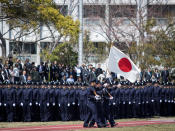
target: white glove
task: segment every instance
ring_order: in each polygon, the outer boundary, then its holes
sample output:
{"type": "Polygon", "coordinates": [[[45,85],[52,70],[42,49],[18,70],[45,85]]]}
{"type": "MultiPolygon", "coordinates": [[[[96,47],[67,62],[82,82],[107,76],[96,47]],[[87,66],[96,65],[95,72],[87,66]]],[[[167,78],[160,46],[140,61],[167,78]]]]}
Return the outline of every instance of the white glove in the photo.
{"type": "Polygon", "coordinates": [[[100,100],[102,98],[98,95],[96,95],[95,98],[96,100],[100,100]]]}
{"type": "Polygon", "coordinates": [[[151,100],[151,102],[154,102],[154,100],[151,100]]]}
{"type": "Polygon", "coordinates": [[[5,102],[4,104],[5,108],[7,106],[5,102]]]}
{"type": "Polygon", "coordinates": [[[142,103],[137,103],[140,105],[142,103]]]}
{"type": "Polygon", "coordinates": [[[32,103],[30,101],[29,106],[32,106],[32,103]]]}
{"type": "Polygon", "coordinates": [[[68,106],[69,108],[70,104],[69,102],[67,106],[68,106]]]}
{"type": "Polygon", "coordinates": [[[79,107],[79,102],[78,105],[79,107]]]}
{"type": "Polygon", "coordinates": [[[125,104],[125,102],[122,103],[125,104]]]}
{"type": "Polygon", "coordinates": [[[135,100],[133,103],[135,104],[135,100]]]}
{"type": "Polygon", "coordinates": [[[114,98],[111,96],[110,99],[111,100],[114,98]]]}
{"type": "Polygon", "coordinates": [[[162,100],[160,100],[160,103],[162,103],[162,100]]]}
{"type": "Polygon", "coordinates": [[[148,104],[148,101],[145,102],[148,104]]]}
{"type": "Polygon", "coordinates": [[[75,102],[71,103],[74,105],[75,105],[75,102]]]}
{"type": "Polygon", "coordinates": [[[53,103],[53,106],[55,106],[55,103],[53,103]]]}
{"type": "Polygon", "coordinates": [[[167,102],[167,100],[164,101],[167,102]]]}
{"type": "Polygon", "coordinates": [[[170,100],[168,100],[168,103],[170,103],[170,100]]]}
{"type": "Polygon", "coordinates": [[[3,103],[0,103],[0,107],[2,104],[3,103]]]}
{"type": "Polygon", "coordinates": [[[23,103],[21,101],[20,105],[23,106],[23,103]]]}
{"type": "Polygon", "coordinates": [[[49,103],[47,103],[47,108],[49,105],[49,103]]]}
{"type": "Polygon", "coordinates": [[[116,105],[115,101],[113,104],[114,105],[116,105]]]}
{"type": "Polygon", "coordinates": [[[37,105],[38,105],[38,102],[34,103],[37,105]]]}
{"type": "Polygon", "coordinates": [[[40,102],[39,105],[40,107],[40,102]]]}
{"type": "Polygon", "coordinates": [[[128,103],[131,104],[131,102],[128,103]]]}
{"type": "Polygon", "coordinates": [[[60,108],[60,106],[62,105],[58,104],[60,108]]]}
{"type": "Polygon", "coordinates": [[[171,100],[171,104],[172,103],[175,101],[171,100]]]}
{"type": "Polygon", "coordinates": [[[17,106],[15,105],[17,104],[13,103],[13,107],[17,106]]]}

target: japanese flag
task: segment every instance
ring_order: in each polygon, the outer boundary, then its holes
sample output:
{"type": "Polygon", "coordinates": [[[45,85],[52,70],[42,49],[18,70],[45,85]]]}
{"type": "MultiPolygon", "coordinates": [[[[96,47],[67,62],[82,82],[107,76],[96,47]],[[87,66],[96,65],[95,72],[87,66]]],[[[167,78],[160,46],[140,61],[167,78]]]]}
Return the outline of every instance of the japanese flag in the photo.
{"type": "Polygon", "coordinates": [[[140,71],[135,64],[131,61],[129,57],[122,52],[120,50],[113,46],[110,51],[108,65],[108,69],[111,73],[112,72],[119,74],[124,77],[124,78],[129,80],[129,81],[133,83],[139,78],[140,72],[140,71]]]}

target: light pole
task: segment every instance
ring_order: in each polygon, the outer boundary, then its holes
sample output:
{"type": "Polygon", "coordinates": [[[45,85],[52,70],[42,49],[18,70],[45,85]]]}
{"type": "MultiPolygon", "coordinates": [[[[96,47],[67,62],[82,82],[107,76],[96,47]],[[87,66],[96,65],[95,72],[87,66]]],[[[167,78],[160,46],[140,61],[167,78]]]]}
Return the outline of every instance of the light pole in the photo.
{"type": "Polygon", "coordinates": [[[83,63],[83,0],[79,0],[79,16],[80,26],[79,41],[78,40],[79,44],[78,57],[78,64],[80,67],[83,63]]]}

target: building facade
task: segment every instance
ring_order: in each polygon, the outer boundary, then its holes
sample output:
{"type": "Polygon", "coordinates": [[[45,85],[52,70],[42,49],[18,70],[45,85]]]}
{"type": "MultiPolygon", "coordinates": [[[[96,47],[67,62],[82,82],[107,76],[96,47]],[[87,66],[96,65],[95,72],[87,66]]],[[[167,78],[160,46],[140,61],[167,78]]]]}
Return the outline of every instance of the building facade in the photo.
{"type": "MultiPolygon", "coordinates": [[[[127,44],[133,40],[139,43],[139,37],[140,35],[136,27],[141,23],[143,23],[149,19],[153,17],[156,19],[157,25],[162,26],[166,25],[168,18],[168,16],[175,17],[175,1],[173,0],[114,0],[83,0],[83,19],[84,31],[86,30],[90,32],[90,39],[98,48],[100,43],[123,42],[127,44]]],[[[12,55],[24,60],[27,58],[39,65],[40,61],[40,54],[41,50],[49,44],[53,42],[53,38],[46,38],[51,35],[49,30],[44,24],[40,28],[40,32],[38,33],[35,32],[25,36],[18,38],[18,43],[13,42],[13,39],[16,39],[18,36],[18,31],[21,29],[9,30],[9,25],[2,20],[0,23],[0,30],[3,34],[7,32],[4,36],[6,39],[6,56],[12,55]]],[[[79,18],[79,10],[78,8],[79,4],[79,0],[59,0],[55,0],[59,8],[64,15],[71,15],[73,18],[75,20],[79,18]]],[[[0,47],[0,56],[2,56],[2,50],[0,47]]],[[[52,28],[53,32],[56,29],[52,28]]],[[[144,35],[147,36],[146,32],[144,35]]],[[[54,35],[57,36],[57,34],[54,35]]],[[[62,40],[59,41],[62,42],[62,40]]]]}

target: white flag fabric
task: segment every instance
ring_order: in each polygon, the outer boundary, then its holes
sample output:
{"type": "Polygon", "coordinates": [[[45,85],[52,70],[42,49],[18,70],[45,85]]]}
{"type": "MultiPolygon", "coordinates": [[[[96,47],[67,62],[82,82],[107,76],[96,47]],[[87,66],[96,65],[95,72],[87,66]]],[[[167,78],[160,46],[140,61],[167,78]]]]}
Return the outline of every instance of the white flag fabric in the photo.
{"type": "Polygon", "coordinates": [[[126,79],[133,83],[139,78],[140,72],[136,65],[132,62],[128,56],[115,47],[113,46],[110,51],[108,65],[108,69],[111,73],[112,72],[119,74],[125,78],[126,79]]]}

